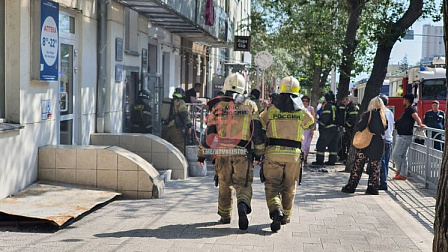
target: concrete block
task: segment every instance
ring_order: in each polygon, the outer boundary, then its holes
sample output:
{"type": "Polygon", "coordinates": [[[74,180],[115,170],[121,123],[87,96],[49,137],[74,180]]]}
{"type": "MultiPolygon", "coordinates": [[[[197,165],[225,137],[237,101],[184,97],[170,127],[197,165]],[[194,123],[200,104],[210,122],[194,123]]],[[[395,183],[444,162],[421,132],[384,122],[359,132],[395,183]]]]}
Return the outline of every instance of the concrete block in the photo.
{"type": "Polygon", "coordinates": [[[38,155],[39,168],[55,168],[56,166],[56,158],[55,153],[56,149],[51,147],[41,147],[43,148],[39,148],[39,157],[38,155]]]}
{"type": "Polygon", "coordinates": [[[97,150],[93,149],[77,149],[77,169],[81,169],[83,170],[87,169],[94,170],[96,169],[97,162],[97,150]]]}
{"type": "Polygon", "coordinates": [[[133,191],[137,191],[138,187],[138,171],[118,171],[118,190],[121,191],[128,191],[132,190],[133,191]]]}
{"type": "Polygon", "coordinates": [[[98,150],[97,165],[97,169],[100,170],[115,170],[116,172],[118,165],[118,158],[117,154],[107,149],[101,149],[103,150],[98,150]]]}
{"type": "Polygon", "coordinates": [[[56,158],[56,168],[76,168],[76,149],[63,148],[59,148],[55,150],[56,158]]]}

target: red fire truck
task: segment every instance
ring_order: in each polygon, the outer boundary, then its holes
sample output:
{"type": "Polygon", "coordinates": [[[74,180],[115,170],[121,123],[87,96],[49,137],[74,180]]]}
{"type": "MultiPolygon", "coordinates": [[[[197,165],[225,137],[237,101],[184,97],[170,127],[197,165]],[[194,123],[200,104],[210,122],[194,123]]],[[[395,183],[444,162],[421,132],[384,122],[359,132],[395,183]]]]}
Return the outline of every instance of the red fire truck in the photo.
{"type": "MultiPolygon", "coordinates": [[[[431,66],[414,68],[408,70],[407,74],[403,75],[388,75],[380,92],[389,96],[389,102],[388,107],[394,112],[395,120],[397,120],[404,111],[403,100],[402,96],[407,93],[412,93],[415,97],[414,104],[415,102],[419,117],[423,119],[425,113],[432,108],[432,102],[435,100],[439,101],[440,107],[441,110],[445,111],[446,107],[446,95],[447,91],[446,80],[445,57],[434,58],[431,66]]],[[[365,83],[358,83],[356,85],[358,96],[358,101],[362,101],[365,87],[365,83]]]]}

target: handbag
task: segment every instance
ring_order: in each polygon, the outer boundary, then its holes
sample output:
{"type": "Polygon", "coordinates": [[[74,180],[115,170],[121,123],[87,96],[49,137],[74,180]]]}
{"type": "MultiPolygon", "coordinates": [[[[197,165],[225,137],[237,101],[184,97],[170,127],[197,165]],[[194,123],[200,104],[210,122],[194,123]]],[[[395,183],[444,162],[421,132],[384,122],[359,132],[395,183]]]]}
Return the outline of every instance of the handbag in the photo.
{"type": "Polygon", "coordinates": [[[369,129],[369,125],[371,120],[372,113],[370,110],[370,113],[367,125],[365,129],[361,131],[356,132],[356,133],[353,138],[353,146],[357,148],[358,149],[363,149],[369,146],[374,133],[371,133],[369,129]]]}

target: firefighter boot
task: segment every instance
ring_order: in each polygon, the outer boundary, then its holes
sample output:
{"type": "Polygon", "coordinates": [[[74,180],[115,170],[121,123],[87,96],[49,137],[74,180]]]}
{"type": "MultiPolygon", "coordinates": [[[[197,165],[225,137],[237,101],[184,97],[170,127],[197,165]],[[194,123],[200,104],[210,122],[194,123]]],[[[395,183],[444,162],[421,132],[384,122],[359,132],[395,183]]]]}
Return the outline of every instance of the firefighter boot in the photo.
{"type": "Polygon", "coordinates": [[[247,230],[248,228],[248,220],[247,216],[248,208],[247,204],[243,202],[239,202],[241,203],[238,203],[238,207],[239,223],[239,229],[242,230],[247,230]]]}
{"type": "Polygon", "coordinates": [[[273,220],[270,226],[271,226],[271,231],[275,233],[276,232],[281,229],[281,223],[283,219],[284,215],[284,214],[281,210],[277,209],[271,215],[271,219],[273,220]]]}

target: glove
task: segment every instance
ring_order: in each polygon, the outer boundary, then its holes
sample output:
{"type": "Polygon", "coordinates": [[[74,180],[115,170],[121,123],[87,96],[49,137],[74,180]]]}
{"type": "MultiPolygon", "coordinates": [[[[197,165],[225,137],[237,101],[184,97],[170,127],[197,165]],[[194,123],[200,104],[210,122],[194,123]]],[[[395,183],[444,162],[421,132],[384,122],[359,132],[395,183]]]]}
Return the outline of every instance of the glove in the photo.
{"type": "Polygon", "coordinates": [[[263,170],[263,166],[261,163],[260,167],[261,165],[260,172],[260,180],[263,184],[265,182],[265,178],[263,170]]]}
{"type": "Polygon", "coordinates": [[[216,173],[214,177],[215,187],[218,187],[219,183],[219,178],[217,174],[216,173]]]}

